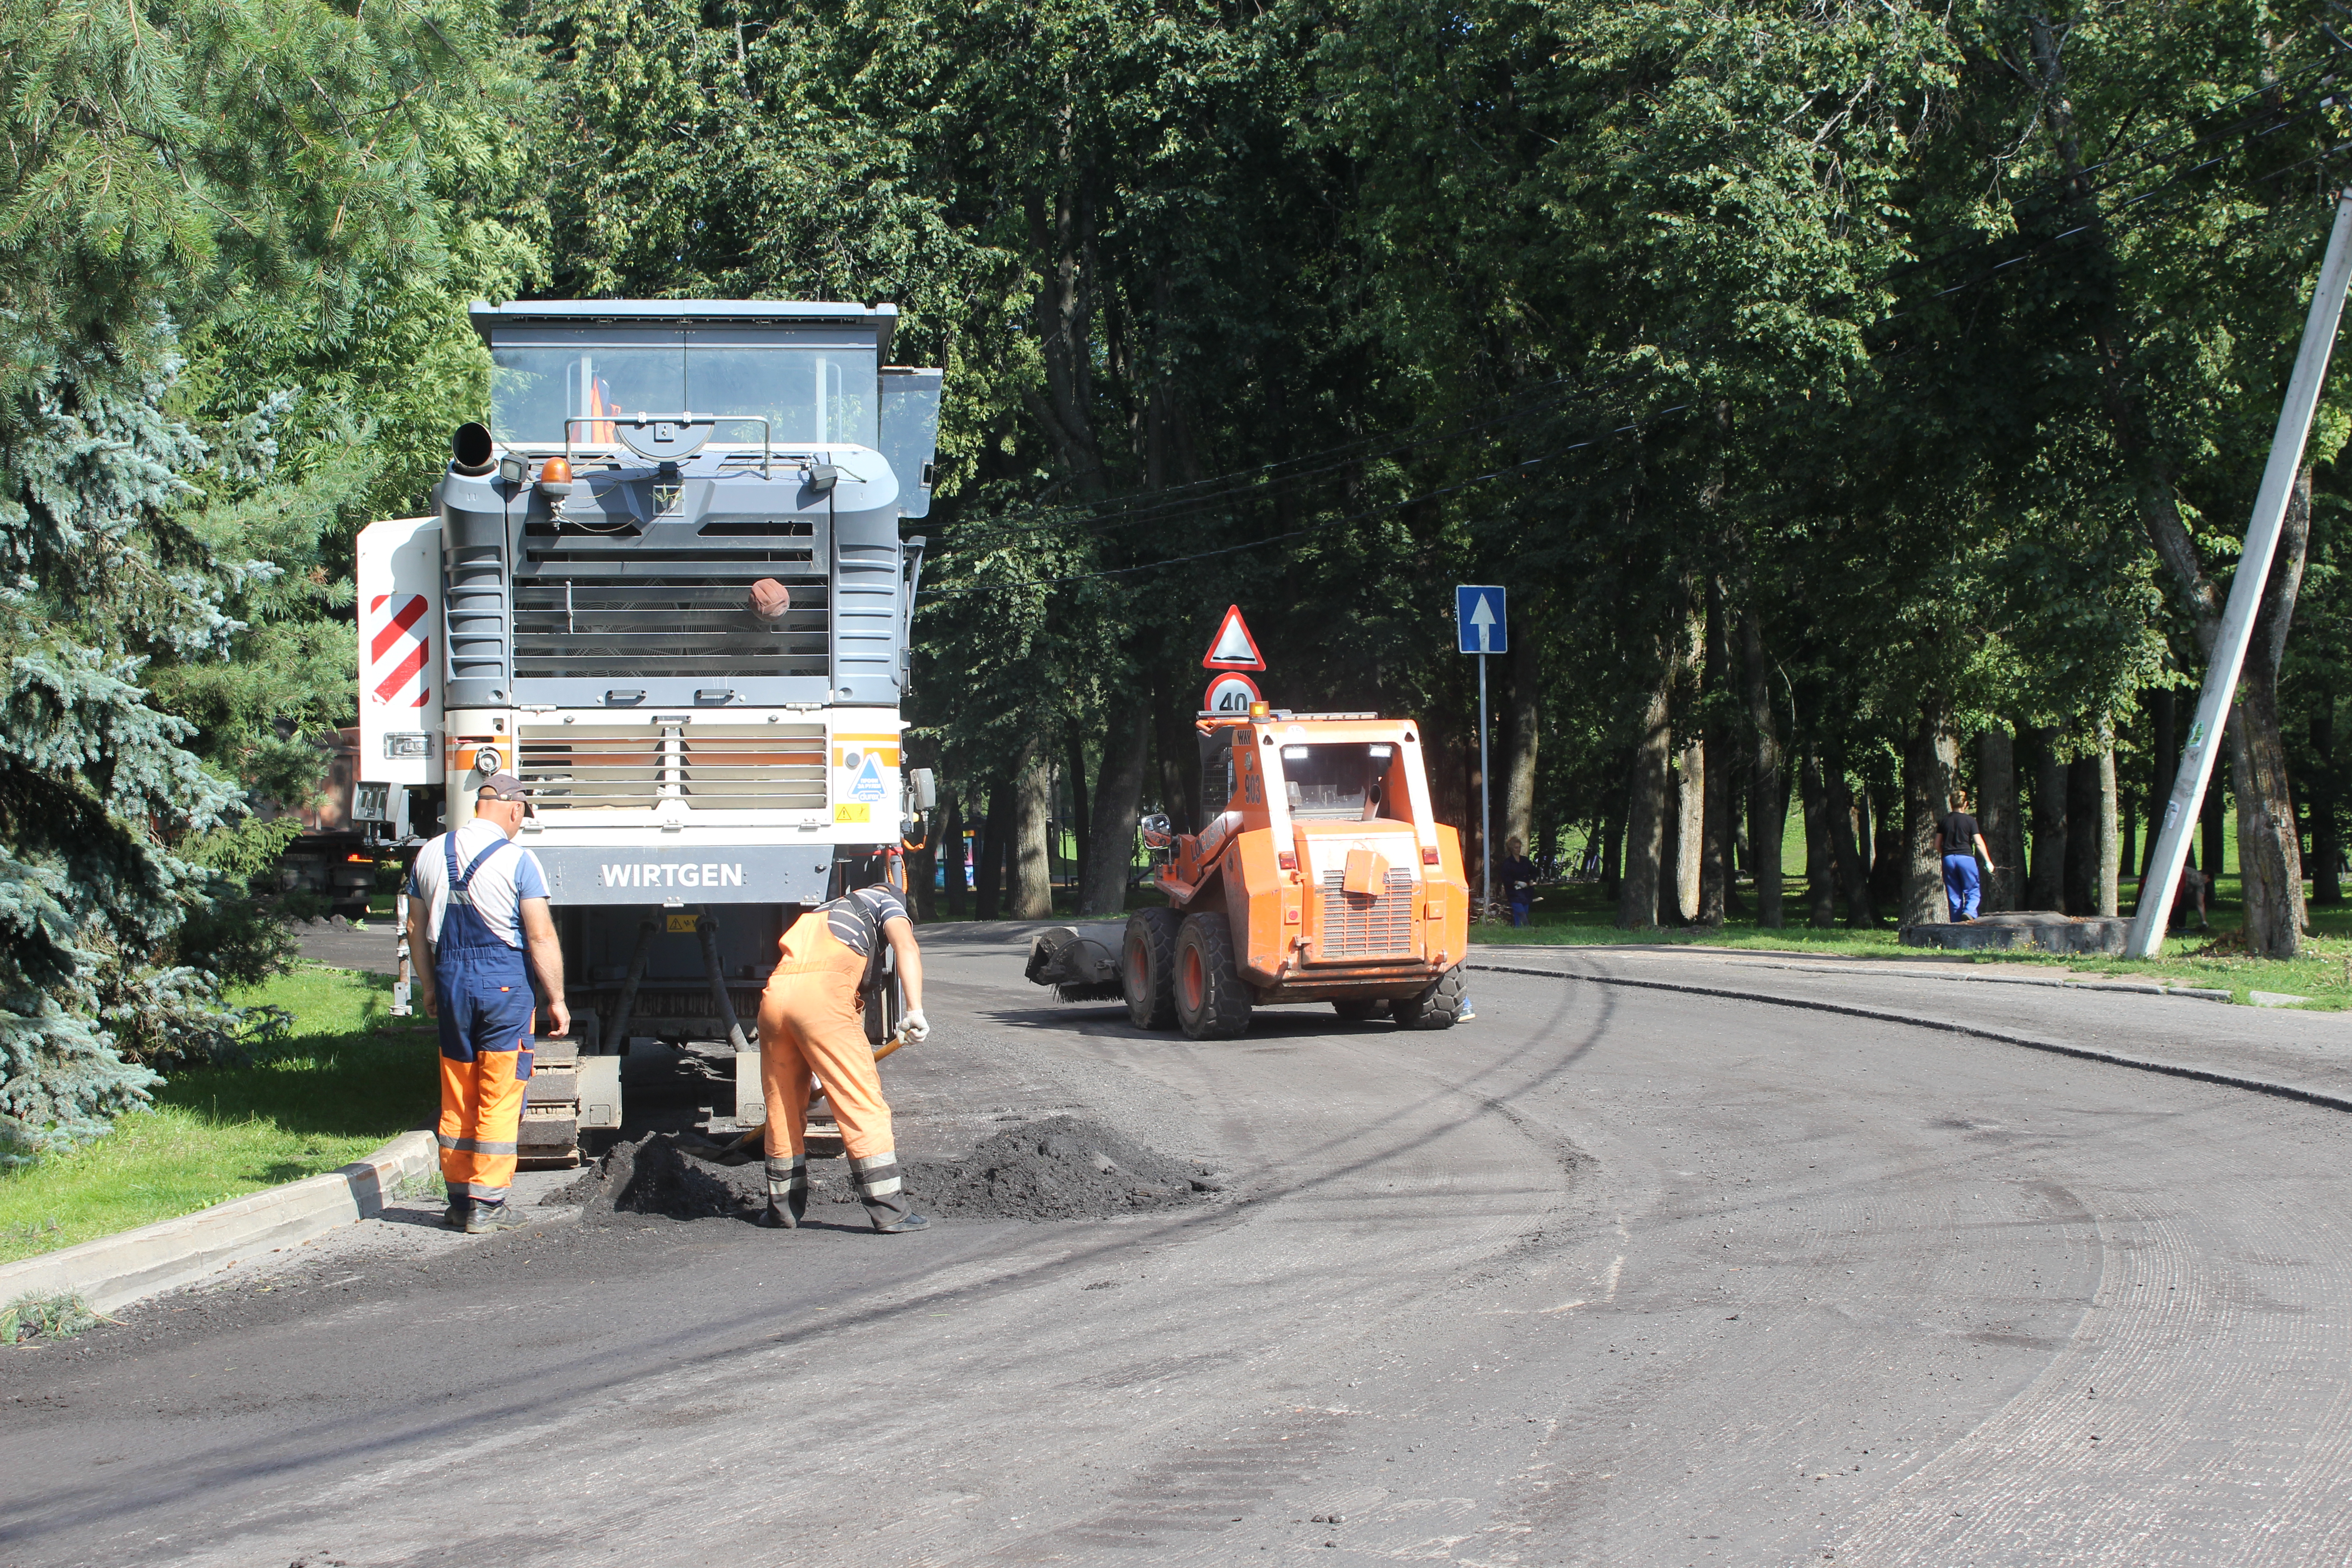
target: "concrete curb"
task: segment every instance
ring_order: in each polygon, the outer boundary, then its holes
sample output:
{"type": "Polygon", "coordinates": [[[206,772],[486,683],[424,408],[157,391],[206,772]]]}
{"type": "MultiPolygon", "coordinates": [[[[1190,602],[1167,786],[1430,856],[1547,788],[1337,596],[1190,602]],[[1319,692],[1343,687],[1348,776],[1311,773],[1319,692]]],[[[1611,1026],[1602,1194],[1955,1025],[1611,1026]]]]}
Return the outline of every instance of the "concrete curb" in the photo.
{"type": "Polygon", "coordinates": [[[388,1193],[404,1180],[437,1169],[437,1141],[432,1131],[415,1131],[402,1134],[366,1158],[328,1173],[226,1202],[210,1208],[0,1267],[0,1303],[27,1296],[78,1295],[92,1309],[103,1313],[188,1284],[257,1253],[299,1245],[331,1229],[383,1213],[388,1193]]]}
{"type": "Polygon", "coordinates": [[[2242,1089],[2338,1110],[2352,1111],[2352,1097],[2209,1068],[2148,1059],[1945,1019],[1850,1004],[1707,985],[1465,961],[1464,968],[1738,1000],[1839,1015],[1966,1036],[2038,1051],[2242,1089]]]}

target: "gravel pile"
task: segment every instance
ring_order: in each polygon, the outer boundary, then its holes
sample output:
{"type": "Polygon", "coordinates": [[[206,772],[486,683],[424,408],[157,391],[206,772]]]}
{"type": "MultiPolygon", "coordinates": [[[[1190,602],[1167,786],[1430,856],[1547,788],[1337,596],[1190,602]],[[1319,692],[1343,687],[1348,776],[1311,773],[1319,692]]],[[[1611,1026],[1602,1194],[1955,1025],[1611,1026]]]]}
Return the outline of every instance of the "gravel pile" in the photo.
{"type": "MultiPolygon", "coordinates": [[[[1008,1128],[983,1141],[960,1160],[910,1162],[902,1168],[906,1188],[918,1212],[950,1217],[1046,1219],[1081,1219],[1175,1207],[1223,1189],[1223,1183],[1207,1169],[1160,1154],[1098,1121],[1060,1116],[1008,1128]]],[[[764,1163],[756,1153],[743,1163],[720,1163],[716,1145],[657,1131],[616,1146],[576,1180],[542,1200],[550,1205],[581,1205],[589,1224],[623,1215],[657,1215],[680,1220],[755,1217],[766,1201],[764,1163]]],[[[812,1211],[834,1204],[856,1214],[845,1164],[833,1159],[811,1161],[812,1211]]]]}
{"type": "Polygon", "coordinates": [[[985,1140],[961,1160],[916,1163],[907,1169],[906,1183],[919,1210],[941,1215],[1055,1219],[1089,1218],[1178,1206],[1222,1186],[1206,1169],[1171,1159],[1134,1142],[1104,1123],[1064,1115],[1012,1127],[985,1140]]]}

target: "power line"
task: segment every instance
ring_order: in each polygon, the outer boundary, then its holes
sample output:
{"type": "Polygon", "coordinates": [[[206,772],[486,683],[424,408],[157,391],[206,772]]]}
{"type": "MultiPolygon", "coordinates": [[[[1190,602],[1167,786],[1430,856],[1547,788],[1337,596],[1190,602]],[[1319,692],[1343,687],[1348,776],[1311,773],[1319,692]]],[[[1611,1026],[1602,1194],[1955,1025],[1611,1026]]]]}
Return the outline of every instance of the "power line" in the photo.
{"type": "MultiPolygon", "coordinates": [[[[1413,496],[1381,503],[1339,518],[1255,540],[1193,553],[1122,567],[959,589],[933,589],[925,597],[930,599],[968,596],[1119,577],[1223,556],[1327,531],[1454,494],[1477,485],[1517,475],[1556,459],[1643,429],[1643,422],[1636,422],[1544,455],[1461,479],[1413,496]]],[[[1686,410],[1692,405],[1684,403],[1658,410],[1650,418],[1686,410]]]]}

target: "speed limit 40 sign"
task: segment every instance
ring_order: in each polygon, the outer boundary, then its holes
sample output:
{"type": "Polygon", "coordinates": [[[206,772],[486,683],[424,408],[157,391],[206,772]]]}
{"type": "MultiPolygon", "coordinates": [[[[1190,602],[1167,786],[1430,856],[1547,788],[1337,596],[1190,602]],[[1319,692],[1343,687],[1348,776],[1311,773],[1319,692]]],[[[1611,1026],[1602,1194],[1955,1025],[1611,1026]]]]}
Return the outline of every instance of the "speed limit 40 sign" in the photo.
{"type": "Polygon", "coordinates": [[[1251,704],[1262,700],[1260,691],[1247,676],[1237,672],[1228,671],[1218,674],[1209,685],[1204,695],[1202,709],[1204,712],[1223,715],[1247,715],[1251,704]]]}

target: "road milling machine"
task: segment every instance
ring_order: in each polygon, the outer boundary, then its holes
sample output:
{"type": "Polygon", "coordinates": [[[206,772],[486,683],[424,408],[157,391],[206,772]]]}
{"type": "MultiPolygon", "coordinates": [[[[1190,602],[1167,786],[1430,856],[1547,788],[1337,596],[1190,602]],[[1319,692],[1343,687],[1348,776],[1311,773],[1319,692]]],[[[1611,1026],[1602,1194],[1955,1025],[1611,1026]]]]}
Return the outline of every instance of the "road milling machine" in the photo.
{"type": "MultiPolygon", "coordinates": [[[[520,840],[544,866],[565,962],[572,1038],[539,1041],[520,1141],[526,1163],[570,1162],[583,1133],[621,1124],[621,1058],[633,1040],[731,1044],[737,1055],[736,1117],[761,1120],[753,1019],[782,931],[804,908],[858,886],[904,879],[898,856],[931,803],[929,773],[902,767],[900,709],[924,540],[902,536],[901,521],[928,514],[942,372],[887,365],[896,307],[829,303],[603,300],[475,305],[470,316],[495,362],[490,424],[459,428],[431,516],[373,523],[359,539],[360,781],[354,813],[408,847],[469,817],[480,779],[510,770],[533,792],[520,840]]],[[[898,984],[886,973],[869,994],[867,1032],[880,1048],[895,1026],[898,984]]]]}
{"type": "Polygon", "coordinates": [[[1055,928],[1033,942],[1027,975],[1067,1000],[1122,996],[1138,1028],[1180,1027],[1192,1038],[1233,1037],[1245,1031],[1256,1005],[1328,1001],[1345,1019],[1368,1020],[1384,1011],[1403,1027],[1449,1028],[1461,1014],[1470,907],[1457,830],[1434,820],[1416,723],[1363,713],[1294,714],[1253,703],[1245,717],[1205,713],[1198,720],[1206,826],[1197,834],[1180,836],[1153,881],[1169,904],[1133,911],[1116,956],[1078,928],[1055,928]]]}

